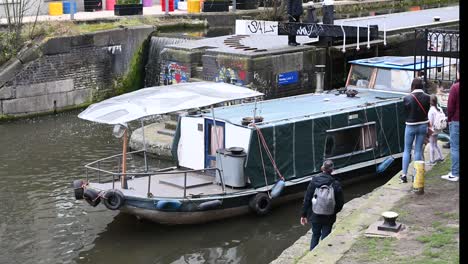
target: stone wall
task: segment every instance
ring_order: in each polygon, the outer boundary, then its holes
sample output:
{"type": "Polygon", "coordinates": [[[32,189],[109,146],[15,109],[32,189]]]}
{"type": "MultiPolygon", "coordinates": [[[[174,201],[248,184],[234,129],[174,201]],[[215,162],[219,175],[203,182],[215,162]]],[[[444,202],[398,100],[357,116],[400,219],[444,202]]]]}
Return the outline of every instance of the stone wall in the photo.
{"type": "Polygon", "coordinates": [[[308,47],[304,49],[293,51],[284,51],[280,53],[270,53],[260,56],[238,56],[228,55],[214,51],[208,51],[202,56],[203,68],[203,79],[208,81],[225,82],[246,86],[259,91],[265,94],[265,98],[275,98],[314,92],[312,89],[315,85],[315,75],[316,69],[314,65],[325,64],[323,53],[325,49],[317,49],[314,47],[308,47]],[[297,73],[297,81],[289,84],[280,84],[279,76],[288,73],[297,73]]]}
{"type": "Polygon", "coordinates": [[[103,91],[108,91],[113,88],[115,77],[125,74],[128,69],[131,59],[142,43],[155,29],[150,26],[121,29],[70,37],[65,37],[50,39],[37,49],[34,56],[30,56],[22,60],[20,56],[0,71],[0,115],[7,116],[20,116],[55,111],[89,103],[103,91]]]}

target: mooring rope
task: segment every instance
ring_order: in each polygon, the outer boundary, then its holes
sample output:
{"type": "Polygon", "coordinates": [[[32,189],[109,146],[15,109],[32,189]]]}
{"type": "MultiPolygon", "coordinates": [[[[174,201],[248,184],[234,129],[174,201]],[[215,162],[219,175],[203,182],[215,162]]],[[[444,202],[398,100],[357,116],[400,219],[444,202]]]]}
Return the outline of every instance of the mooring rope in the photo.
{"type": "MultiPolygon", "coordinates": [[[[257,130],[257,134],[264,148],[266,153],[270,160],[275,170],[280,178],[280,179],[284,181],[285,179],[280,172],[274,160],[266,142],[263,135],[261,131],[255,124],[255,123],[250,124],[257,130]]],[[[262,157],[262,161],[263,163],[263,159],[262,157]]]]}

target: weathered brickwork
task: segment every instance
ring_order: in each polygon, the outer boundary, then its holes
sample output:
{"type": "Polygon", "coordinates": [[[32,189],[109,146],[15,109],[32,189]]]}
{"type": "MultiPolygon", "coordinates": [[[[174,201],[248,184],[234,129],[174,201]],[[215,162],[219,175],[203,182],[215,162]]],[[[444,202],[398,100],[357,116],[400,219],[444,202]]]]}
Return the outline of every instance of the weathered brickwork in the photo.
{"type": "Polygon", "coordinates": [[[22,62],[21,67],[17,67],[2,76],[9,76],[7,81],[0,82],[0,115],[15,116],[28,115],[45,112],[50,112],[81,105],[93,101],[95,96],[103,91],[107,91],[113,88],[116,77],[125,73],[128,69],[131,59],[142,43],[153,31],[153,27],[138,27],[140,28],[115,30],[71,37],[56,38],[45,42],[41,48],[42,54],[33,60],[22,62]]]}

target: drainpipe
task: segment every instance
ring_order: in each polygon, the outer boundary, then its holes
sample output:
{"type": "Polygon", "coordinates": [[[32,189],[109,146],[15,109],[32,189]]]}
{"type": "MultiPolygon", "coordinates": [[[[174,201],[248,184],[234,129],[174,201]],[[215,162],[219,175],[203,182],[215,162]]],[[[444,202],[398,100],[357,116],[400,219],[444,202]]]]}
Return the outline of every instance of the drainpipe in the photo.
{"type": "Polygon", "coordinates": [[[315,74],[316,76],[316,86],[315,93],[322,93],[324,90],[324,81],[325,69],[325,65],[315,65],[316,70],[315,74]]]}

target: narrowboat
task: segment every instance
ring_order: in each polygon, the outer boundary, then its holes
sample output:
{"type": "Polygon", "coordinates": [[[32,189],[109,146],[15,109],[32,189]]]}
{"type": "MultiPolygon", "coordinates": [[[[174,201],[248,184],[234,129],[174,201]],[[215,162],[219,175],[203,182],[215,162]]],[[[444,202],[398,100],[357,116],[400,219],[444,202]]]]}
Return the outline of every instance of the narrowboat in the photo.
{"type": "Polygon", "coordinates": [[[393,57],[384,57],[353,61],[345,88],[269,100],[261,100],[262,94],[244,87],[224,83],[198,82],[146,88],[105,100],[90,106],[78,116],[83,119],[115,126],[112,134],[123,139],[122,153],[85,164],[86,178],[73,181],[75,199],[83,199],[92,206],[102,203],[106,208],[163,224],[196,224],[245,214],[250,212],[264,216],[277,204],[302,197],[312,177],[320,172],[320,167],[326,158],[334,161],[336,174],[374,166],[377,173],[381,173],[396,159],[402,157],[405,124],[402,97],[407,94],[414,72],[404,70],[408,59],[393,57]],[[160,115],[190,109],[179,116],[172,151],[176,166],[161,169],[151,165],[144,143],[142,150],[127,152],[127,139],[130,126],[136,123],[144,128],[142,120],[150,116],[160,115]],[[228,106],[215,107],[218,103],[248,101],[228,106]],[[396,69],[395,63],[405,64],[396,69]]]}

